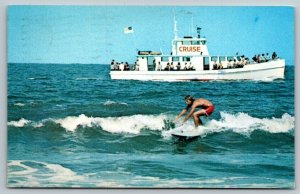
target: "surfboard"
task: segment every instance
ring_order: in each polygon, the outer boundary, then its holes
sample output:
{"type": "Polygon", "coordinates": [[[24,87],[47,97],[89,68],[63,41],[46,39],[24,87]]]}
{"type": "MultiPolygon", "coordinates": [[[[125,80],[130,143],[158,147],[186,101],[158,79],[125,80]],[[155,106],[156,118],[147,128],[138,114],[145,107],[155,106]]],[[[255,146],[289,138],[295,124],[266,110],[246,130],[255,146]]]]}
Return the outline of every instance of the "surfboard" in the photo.
{"type": "Polygon", "coordinates": [[[179,127],[178,127],[172,130],[171,133],[172,136],[182,139],[187,139],[196,138],[200,136],[201,134],[200,130],[198,128],[194,129],[196,128],[189,129],[191,128],[188,129],[184,127],[186,126],[181,126],[179,127]]]}

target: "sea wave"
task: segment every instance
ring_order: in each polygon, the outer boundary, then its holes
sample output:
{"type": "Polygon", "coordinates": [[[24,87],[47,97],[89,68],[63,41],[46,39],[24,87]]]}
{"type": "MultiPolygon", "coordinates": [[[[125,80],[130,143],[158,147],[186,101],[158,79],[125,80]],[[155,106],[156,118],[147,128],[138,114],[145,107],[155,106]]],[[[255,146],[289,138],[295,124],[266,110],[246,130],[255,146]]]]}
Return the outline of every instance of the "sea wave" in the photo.
{"type": "Polygon", "coordinates": [[[26,79],[33,80],[48,80],[51,78],[47,77],[30,77],[26,79]]]}
{"type": "Polygon", "coordinates": [[[66,168],[59,164],[53,164],[42,162],[33,161],[25,160],[12,160],[8,162],[8,187],[34,187],[64,186],[64,183],[72,182],[74,183],[78,182],[78,183],[82,182],[86,177],[79,175],[70,169],[66,168]],[[10,182],[11,179],[14,182],[10,182]]]}
{"type": "Polygon", "coordinates": [[[221,131],[227,130],[231,130],[235,132],[247,135],[249,135],[255,130],[261,130],[266,131],[270,133],[285,133],[289,132],[293,129],[294,129],[295,122],[295,118],[287,113],[283,114],[281,118],[259,118],[253,117],[246,113],[240,113],[232,114],[225,112],[220,112],[221,118],[220,120],[214,120],[210,121],[208,127],[221,131]]]}
{"type": "Polygon", "coordinates": [[[108,100],[106,101],[102,104],[106,106],[117,105],[123,105],[128,106],[128,104],[124,102],[118,102],[110,100],[108,100]]]}
{"type": "Polygon", "coordinates": [[[104,118],[98,117],[88,117],[83,114],[77,116],[71,116],[61,119],[54,120],[54,122],[59,124],[68,131],[75,131],[79,126],[86,127],[91,127],[93,126],[100,127],[104,130],[113,133],[119,133],[123,132],[127,133],[138,134],[143,129],[157,130],[161,130],[164,126],[164,121],[168,118],[164,115],[138,115],[118,117],[108,117],[104,118]]]}
{"type": "MultiPolygon", "coordinates": [[[[140,114],[128,116],[114,117],[90,117],[83,114],[76,116],[68,116],[64,118],[52,119],[54,118],[49,118],[36,122],[31,121],[23,118],[17,121],[12,121],[8,122],[8,126],[23,127],[27,125],[31,125],[35,128],[39,128],[47,125],[47,122],[58,124],[67,131],[75,132],[80,127],[86,128],[97,127],[105,131],[112,133],[124,133],[139,134],[142,129],[161,131],[164,137],[171,137],[171,130],[174,126],[170,120],[174,119],[174,115],[161,114],[155,115],[142,115],[140,114]]],[[[287,113],[283,114],[280,118],[257,118],[249,115],[249,114],[240,112],[240,113],[233,114],[226,112],[220,112],[221,119],[213,119],[206,122],[204,126],[199,127],[202,136],[206,136],[207,134],[216,133],[227,131],[231,131],[237,133],[247,136],[251,135],[252,132],[256,130],[261,130],[270,133],[290,133],[293,131],[295,124],[295,118],[287,113]]],[[[187,130],[192,130],[194,126],[191,118],[184,127],[187,130]]]]}
{"type": "Polygon", "coordinates": [[[23,127],[31,122],[30,120],[27,120],[23,118],[19,119],[21,120],[15,121],[11,121],[7,123],[9,127],[10,126],[19,127],[23,127]]]}
{"type": "MultiPolygon", "coordinates": [[[[223,132],[227,131],[231,131],[242,135],[249,136],[256,130],[260,130],[265,131],[269,133],[289,133],[293,131],[295,124],[295,118],[287,113],[283,114],[281,118],[259,118],[253,117],[246,113],[241,113],[231,114],[227,112],[220,112],[221,119],[217,120],[213,119],[213,120],[207,122],[204,126],[198,127],[199,132],[200,136],[204,137],[209,134],[223,132]]],[[[192,123],[188,123],[182,127],[186,130],[194,130],[194,127],[192,123]]],[[[163,136],[170,139],[172,130],[168,131],[164,131],[163,136]]]]}
{"type": "Polygon", "coordinates": [[[13,105],[18,106],[22,107],[26,105],[22,103],[16,103],[13,105]]]}

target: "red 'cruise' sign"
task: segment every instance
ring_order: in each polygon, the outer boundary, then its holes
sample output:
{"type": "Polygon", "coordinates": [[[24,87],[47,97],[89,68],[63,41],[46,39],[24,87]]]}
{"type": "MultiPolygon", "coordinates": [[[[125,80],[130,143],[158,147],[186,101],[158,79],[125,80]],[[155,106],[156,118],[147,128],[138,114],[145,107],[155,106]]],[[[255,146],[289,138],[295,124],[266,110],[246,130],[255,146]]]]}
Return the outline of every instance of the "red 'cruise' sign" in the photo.
{"type": "Polygon", "coordinates": [[[200,46],[180,46],[179,49],[180,52],[200,52],[201,48],[200,50],[200,46]]]}

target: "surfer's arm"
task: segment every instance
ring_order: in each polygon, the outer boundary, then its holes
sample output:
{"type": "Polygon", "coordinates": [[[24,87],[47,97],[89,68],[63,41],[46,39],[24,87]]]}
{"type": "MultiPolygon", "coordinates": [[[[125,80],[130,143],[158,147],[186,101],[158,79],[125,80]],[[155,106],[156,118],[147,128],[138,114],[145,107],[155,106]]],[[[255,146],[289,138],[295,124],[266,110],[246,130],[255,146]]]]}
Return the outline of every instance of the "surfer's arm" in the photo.
{"type": "Polygon", "coordinates": [[[190,112],[189,113],[185,118],[181,124],[182,125],[191,117],[195,110],[195,107],[192,107],[190,112]]]}
{"type": "Polygon", "coordinates": [[[180,113],[175,119],[174,122],[177,122],[181,116],[185,114],[187,110],[185,109],[183,109],[180,113]]]}

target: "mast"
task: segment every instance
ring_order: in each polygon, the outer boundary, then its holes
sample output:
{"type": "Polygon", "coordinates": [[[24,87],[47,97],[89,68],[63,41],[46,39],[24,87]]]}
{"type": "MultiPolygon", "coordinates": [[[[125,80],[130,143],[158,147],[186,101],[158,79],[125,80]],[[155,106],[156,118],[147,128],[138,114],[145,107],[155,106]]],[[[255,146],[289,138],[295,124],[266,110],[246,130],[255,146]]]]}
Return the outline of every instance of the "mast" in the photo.
{"type": "Polygon", "coordinates": [[[174,16],[173,21],[174,19],[174,30],[173,28],[174,34],[174,39],[177,39],[178,38],[177,31],[178,33],[177,27],[177,23],[175,15],[175,11],[173,9],[174,16]]]}

